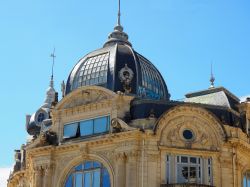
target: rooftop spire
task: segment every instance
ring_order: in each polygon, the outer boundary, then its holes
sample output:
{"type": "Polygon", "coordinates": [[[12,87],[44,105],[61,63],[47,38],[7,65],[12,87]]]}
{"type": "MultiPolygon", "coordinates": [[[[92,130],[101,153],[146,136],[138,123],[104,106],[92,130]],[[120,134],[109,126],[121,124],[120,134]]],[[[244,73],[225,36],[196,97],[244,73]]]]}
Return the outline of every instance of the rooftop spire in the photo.
{"type": "Polygon", "coordinates": [[[214,78],[213,71],[213,64],[211,61],[211,71],[210,84],[211,82],[210,88],[214,88],[215,76],[214,78]]]}
{"type": "Polygon", "coordinates": [[[53,51],[53,52],[50,56],[52,59],[52,68],[51,77],[50,86],[53,87],[53,83],[54,69],[54,65],[56,56],[55,55],[55,47],[53,51]]]}
{"type": "Polygon", "coordinates": [[[123,27],[121,25],[121,18],[120,20],[121,16],[121,4],[120,0],[118,0],[118,11],[117,24],[114,29],[115,30],[122,32],[123,31],[123,27]]]}
{"type": "Polygon", "coordinates": [[[104,45],[105,48],[106,46],[118,43],[125,43],[129,45],[129,46],[133,46],[132,45],[128,40],[128,35],[124,32],[123,31],[123,27],[121,25],[121,18],[120,20],[121,14],[121,2],[122,1],[118,0],[118,12],[117,23],[115,27],[114,26],[114,30],[113,32],[109,34],[108,40],[104,45]]]}
{"type": "Polygon", "coordinates": [[[55,55],[55,47],[53,51],[53,52],[50,56],[52,59],[52,68],[51,77],[50,84],[46,92],[46,97],[43,105],[41,106],[44,108],[50,108],[52,104],[55,100],[56,90],[55,92],[54,85],[54,79],[53,81],[54,71],[53,73],[54,69],[54,65],[56,56],[55,55]]]}
{"type": "Polygon", "coordinates": [[[121,15],[120,8],[120,0],[118,0],[118,16],[117,25],[120,26],[121,25],[120,20],[121,15]]]}

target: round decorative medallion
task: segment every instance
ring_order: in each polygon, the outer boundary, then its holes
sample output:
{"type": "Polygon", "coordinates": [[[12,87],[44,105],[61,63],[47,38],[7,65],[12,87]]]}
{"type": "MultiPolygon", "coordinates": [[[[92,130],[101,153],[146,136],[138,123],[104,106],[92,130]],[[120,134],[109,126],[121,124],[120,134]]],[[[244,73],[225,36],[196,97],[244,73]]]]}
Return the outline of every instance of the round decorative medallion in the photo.
{"type": "Polygon", "coordinates": [[[125,93],[130,93],[131,91],[131,85],[130,85],[132,80],[134,76],[134,73],[127,65],[126,63],[125,65],[119,72],[119,77],[121,81],[123,84],[123,86],[125,93]]]}
{"type": "Polygon", "coordinates": [[[119,77],[122,82],[129,81],[127,80],[131,81],[133,78],[134,74],[132,70],[133,69],[130,69],[127,65],[127,64],[124,65],[126,66],[122,68],[119,72],[119,77]]]}

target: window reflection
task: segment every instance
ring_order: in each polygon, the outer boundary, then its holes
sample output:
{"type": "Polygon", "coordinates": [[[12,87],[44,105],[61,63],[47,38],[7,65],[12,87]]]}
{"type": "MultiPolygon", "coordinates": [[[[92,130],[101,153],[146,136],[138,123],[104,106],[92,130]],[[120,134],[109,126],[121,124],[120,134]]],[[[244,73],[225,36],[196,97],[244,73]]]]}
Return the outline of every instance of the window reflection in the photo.
{"type": "Polygon", "coordinates": [[[212,166],[212,159],[210,158],[207,159],[199,157],[180,155],[167,155],[166,160],[166,180],[168,184],[172,184],[176,183],[181,184],[186,184],[191,183],[200,184],[213,185],[212,166]],[[174,167],[176,168],[176,172],[172,172],[171,168],[172,168],[174,167]],[[204,179],[205,178],[208,180],[204,181],[204,179]]]}
{"type": "Polygon", "coordinates": [[[108,116],[103,116],[105,117],[101,117],[89,120],[82,121],[70,124],[65,125],[64,128],[64,139],[72,138],[80,136],[83,137],[91,136],[94,135],[108,132],[109,131],[110,121],[110,117],[108,116]]]}
{"type": "Polygon", "coordinates": [[[74,123],[66,125],[64,127],[64,136],[65,140],[67,138],[75,137],[77,133],[78,125],[77,123],[74,123]]]}
{"type": "Polygon", "coordinates": [[[73,168],[68,175],[64,186],[67,187],[110,187],[110,179],[109,174],[106,168],[100,163],[99,162],[87,161],[73,168]]]}
{"type": "Polygon", "coordinates": [[[165,89],[163,81],[162,83],[162,78],[160,74],[156,68],[154,67],[152,63],[142,56],[138,54],[140,65],[141,65],[142,81],[142,86],[139,87],[139,93],[140,95],[146,97],[144,96],[149,97],[153,99],[160,99],[164,97],[164,89],[165,89]]]}

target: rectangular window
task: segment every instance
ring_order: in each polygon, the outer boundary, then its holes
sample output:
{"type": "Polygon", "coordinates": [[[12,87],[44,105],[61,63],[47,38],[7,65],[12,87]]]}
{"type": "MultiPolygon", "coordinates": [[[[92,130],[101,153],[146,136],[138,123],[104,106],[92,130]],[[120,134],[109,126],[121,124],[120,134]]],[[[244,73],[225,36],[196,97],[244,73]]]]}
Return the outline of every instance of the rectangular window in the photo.
{"type": "Polygon", "coordinates": [[[197,184],[212,185],[213,181],[212,180],[213,176],[212,175],[212,158],[204,159],[200,157],[181,155],[167,155],[166,158],[166,183],[169,184],[177,184],[175,183],[181,184],[185,184],[192,183],[197,184]],[[204,167],[205,166],[201,163],[208,163],[205,169],[204,167]],[[204,178],[209,179],[205,182],[201,179],[206,179],[204,178]],[[174,167],[176,169],[170,169],[174,167]],[[206,176],[203,175],[208,175],[206,176]]]}
{"type": "Polygon", "coordinates": [[[77,136],[78,135],[79,137],[79,131],[81,137],[90,136],[97,134],[105,133],[109,131],[110,127],[110,118],[109,116],[105,116],[103,117],[102,117],[91,119],[73,123],[72,124],[68,124],[64,126],[64,139],[73,138],[77,136]]]}

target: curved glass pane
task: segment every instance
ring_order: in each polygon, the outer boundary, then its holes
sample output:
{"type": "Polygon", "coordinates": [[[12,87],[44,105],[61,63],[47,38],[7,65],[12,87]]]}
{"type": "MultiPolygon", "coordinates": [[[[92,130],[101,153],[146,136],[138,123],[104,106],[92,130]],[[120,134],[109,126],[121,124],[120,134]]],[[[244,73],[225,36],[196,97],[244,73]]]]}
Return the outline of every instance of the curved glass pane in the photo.
{"type": "Polygon", "coordinates": [[[160,74],[153,64],[145,58],[139,54],[136,55],[138,55],[141,68],[142,78],[142,84],[139,88],[138,90],[139,94],[143,97],[149,97],[153,99],[161,99],[164,97],[165,91],[164,81],[161,76],[160,74]]]}
{"type": "Polygon", "coordinates": [[[109,174],[106,168],[100,163],[95,161],[96,162],[91,161],[87,161],[85,162],[80,164],[74,167],[69,173],[65,183],[64,187],[110,187],[110,179],[109,174]]]}
{"type": "Polygon", "coordinates": [[[73,81],[73,87],[71,88],[72,90],[82,86],[93,85],[98,85],[105,84],[107,81],[108,63],[109,57],[109,53],[105,53],[101,54],[98,54],[100,55],[90,57],[83,62],[76,75],[73,81]]]}

